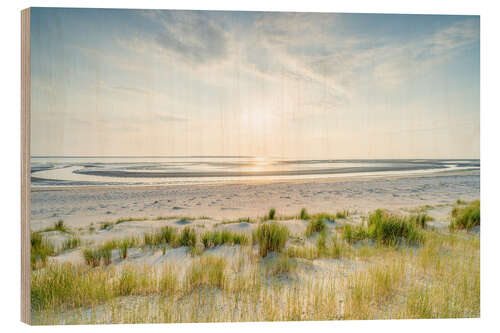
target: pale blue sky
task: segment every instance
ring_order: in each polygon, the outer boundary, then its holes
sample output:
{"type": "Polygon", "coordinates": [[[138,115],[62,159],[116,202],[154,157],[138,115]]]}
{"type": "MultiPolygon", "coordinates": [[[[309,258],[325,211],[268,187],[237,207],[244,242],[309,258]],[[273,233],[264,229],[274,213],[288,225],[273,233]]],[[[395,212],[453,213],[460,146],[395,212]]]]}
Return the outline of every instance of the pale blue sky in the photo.
{"type": "Polygon", "coordinates": [[[33,8],[31,17],[32,105],[32,155],[244,155],[292,158],[479,158],[479,16],[286,13],[74,9],[33,8]]]}

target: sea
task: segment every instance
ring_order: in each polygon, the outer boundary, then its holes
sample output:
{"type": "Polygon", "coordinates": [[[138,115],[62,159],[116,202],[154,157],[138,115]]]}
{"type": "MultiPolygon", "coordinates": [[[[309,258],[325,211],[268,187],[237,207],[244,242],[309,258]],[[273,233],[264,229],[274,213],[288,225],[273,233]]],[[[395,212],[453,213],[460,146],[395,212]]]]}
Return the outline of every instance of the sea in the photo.
{"type": "Polygon", "coordinates": [[[315,159],[290,159],[263,157],[207,156],[167,157],[148,156],[136,157],[125,156],[113,157],[91,156],[86,157],[76,156],[31,156],[31,183],[33,187],[42,186],[92,186],[115,185],[173,185],[196,184],[213,184],[230,182],[272,181],[343,177],[379,177],[412,175],[475,170],[480,170],[480,159],[315,159]]]}

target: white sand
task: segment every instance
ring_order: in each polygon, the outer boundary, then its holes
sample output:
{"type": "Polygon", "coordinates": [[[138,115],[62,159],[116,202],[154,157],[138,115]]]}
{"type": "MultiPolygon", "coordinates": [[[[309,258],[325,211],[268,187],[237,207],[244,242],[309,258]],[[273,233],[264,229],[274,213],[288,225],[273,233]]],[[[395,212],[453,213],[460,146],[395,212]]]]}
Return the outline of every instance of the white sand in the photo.
{"type": "MultiPolygon", "coordinates": [[[[345,208],[355,212],[345,221],[339,222],[359,223],[364,215],[378,208],[384,208],[400,214],[407,214],[410,209],[425,205],[434,205],[427,213],[436,219],[429,224],[439,229],[447,226],[452,205],[457,199],[470,200],[479,199],[479,176],[478,172],[450,175],[438,175],[432,176],[337,180],[330,179],[296,182],[208,185],[196,185],[153,187],[101,187],[97,188],[79,187],[56,189],[36,189],[32,191],[32,202],[31,227],[33,231],[52,226],[59,218],[78,235],[84,244],[98,244],[109,240],[141,235],[166,225],[174,226],[180,229],[189,226],[196,228],[200,233],[214,228],[242,232],[251,232],[257,225],[244,222],[218,225],[222,221],[243,217],[262,217],[272,207],[276,208],[277,215],[297,215],[302,207],[306,207],[310,213],[321,212],[334,213],[345,208]],[[185,221],[180,219],[133,221],[116,224],[110,229],[100,229],[103,221],[115,222],[118,218],[156,218],[160,216],[185,216],[196,217],[205,216],[208,218],[185,221]],[[89,231],[90,226],[96,230],[89,231]]],[[[127,264],[156,265],[167,262],[174,262],[183,267],[192,260],[185,248],[169,249],[165,255],[160,251],[131,250],[127,264]]],[[[63,253],[53,260],[61,262],[83,263],[81,249],[63,253]]],[[[303,234],[307,222],[296,218],[279,222],[286,224],[293,235],[303,234]]],[[[71,236],[58,232],[50,232],[44,234],[58,246],[71,236]]],[[[122,264],[117,251],[113,255],[113,265],[118,266],[122,264]]],[[[219,255],[234,259],[236,253],[219,253],[219,255]]],[[[225,247],[211,251],[235,251],[225,247]]],[[[328,228],[333,231],[337,225],[331,223],[328,228]]],[[[315,242],[314,237],[306,242],[315,242]]],[[[321,265],[320,260],[314,265],[321,265]]]]}

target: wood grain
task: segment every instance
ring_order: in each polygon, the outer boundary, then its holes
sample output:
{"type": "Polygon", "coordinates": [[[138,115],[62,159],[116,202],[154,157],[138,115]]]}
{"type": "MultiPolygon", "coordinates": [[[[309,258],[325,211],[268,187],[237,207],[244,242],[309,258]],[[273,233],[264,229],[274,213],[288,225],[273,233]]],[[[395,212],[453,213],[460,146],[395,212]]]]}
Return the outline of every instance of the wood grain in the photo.
{"type": "Polygon", "coordinates": [[[31,314],[30,316],[30,276],[31,272],[30,257],[30,229],[29,225],[30,221],[30,103],[31,101],[30,94],[30,8],[21,11],[21,321],[30,325],[31,314]]]}

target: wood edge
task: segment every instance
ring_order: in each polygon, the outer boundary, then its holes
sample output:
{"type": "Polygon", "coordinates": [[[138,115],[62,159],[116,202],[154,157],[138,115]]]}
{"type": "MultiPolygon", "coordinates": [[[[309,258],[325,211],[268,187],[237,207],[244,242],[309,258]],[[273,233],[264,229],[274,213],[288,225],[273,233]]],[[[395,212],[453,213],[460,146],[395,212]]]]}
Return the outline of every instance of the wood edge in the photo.
{"type": "Polygon", "coordinates": [[[29,225],[30,221],[30,101],[30,86],[31,80],[30,76],[31,72],[30,59],[30,7],[21,11],[21,321],[27,324],[31,324],[30,279],[31,272],[30,257],[30,230],[29,225]]]}

